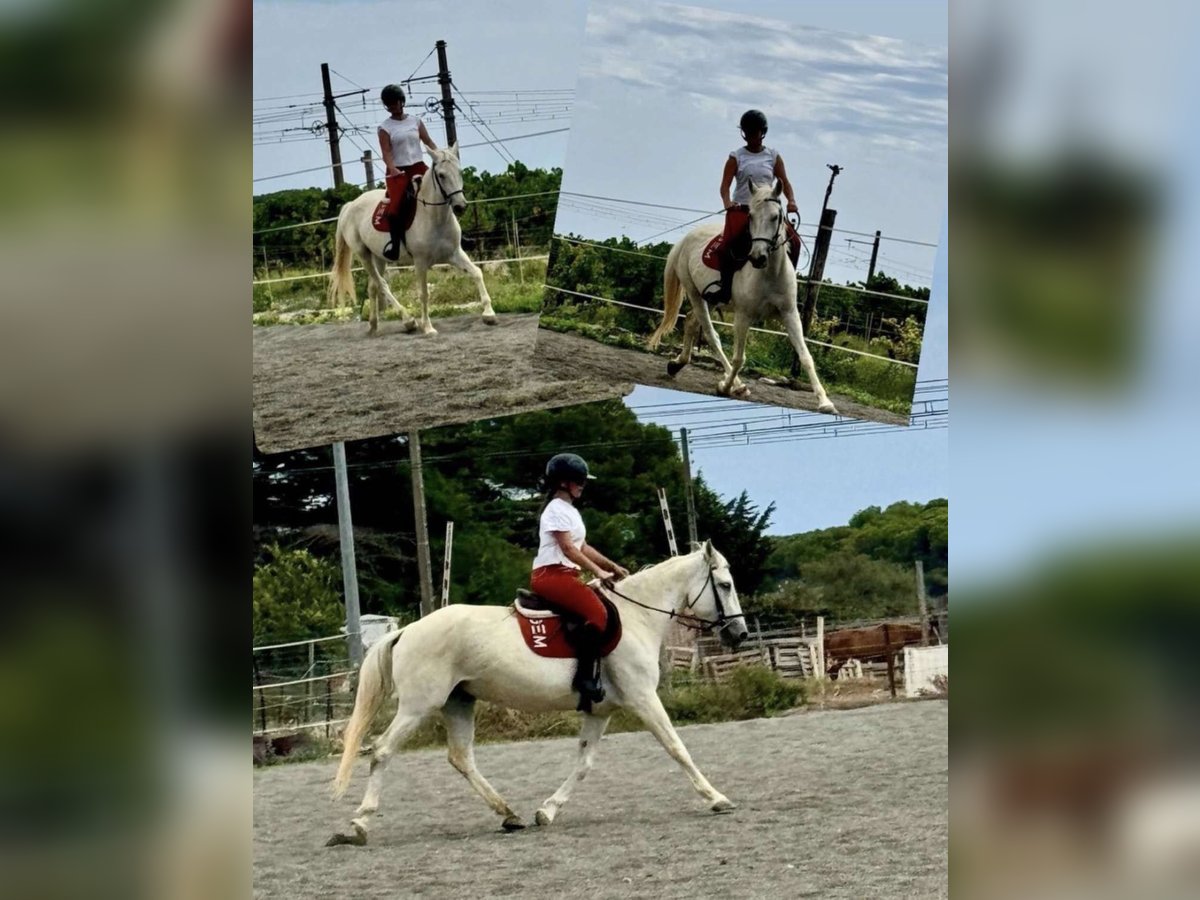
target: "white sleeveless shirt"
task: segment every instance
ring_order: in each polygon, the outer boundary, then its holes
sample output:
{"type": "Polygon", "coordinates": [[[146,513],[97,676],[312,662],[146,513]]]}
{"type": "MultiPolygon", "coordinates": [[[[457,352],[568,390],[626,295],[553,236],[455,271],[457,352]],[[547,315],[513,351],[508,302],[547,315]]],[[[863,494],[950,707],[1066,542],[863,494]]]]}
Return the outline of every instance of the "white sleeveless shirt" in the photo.
{"type": "Polygon", "coordinates": [[[538,553],[533,563],[533,569],[551,565],[560,565],[578,569],[578,565],[564,556],[553,533],[558,532],[568,532],[572,544],[578,549],[582,547],[586,537],[586,527],[578,510],[571,504],[556,497],[547,505],[540,518],[539,529],[540,543],[538,553]]]}
{"type": "Polygon", "coordinates": [[[421,120],[414,115],[407,115],[404,119],[398,120],[390,116],[381,123],[379,131],[387,133],[391,141],[393,164],[398,167],[408,166],[420,162],[422,158],[419,128],[421,120]]]}
{"type": "Polygon", "coordinates": [[[777,154],[774,148],[764,147],[759,153],[753,153],[742,146],[729,154],[737,162],[736,185],[732,200],[739,205],[749,205],[751,196],[750,185],[751,180],[761,185],[774,183],[774,171],[777,154]]]}

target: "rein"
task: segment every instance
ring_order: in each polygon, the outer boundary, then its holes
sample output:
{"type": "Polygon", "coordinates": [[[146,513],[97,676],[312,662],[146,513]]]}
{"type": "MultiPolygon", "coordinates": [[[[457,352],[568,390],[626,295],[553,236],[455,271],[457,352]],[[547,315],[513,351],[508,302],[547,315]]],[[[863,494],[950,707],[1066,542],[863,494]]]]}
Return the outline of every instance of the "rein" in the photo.
{"type": "Polygon", "coordinates": [[[692,609],[702,596],[707,588],[711,586],[718,615],[715,621],[687,613],[681,613],[674,610],[666,610],[643,603],[619,591],[611,585],[601,583],[601,587],[633,605],[665,615],[677,621],[685,627],[698,632],[707,632],[715,628],[722,628],[736,618],[745,618],[743,613],[727,616],[716,586],[712,568],[710,566],[705,584],[700,590],[683,608],[692,609]]]}
{"type": "Polygon", "coordinates": [[[462,189],[457,190],[452,192],[448,192],[443,185],[436,163],[430,166],[436,186],[444,199],[436,202],[427,201],[420,197],[416,198],[425,206],[442,206],[449,205],[453,196],[465,193],[462,189]]]}

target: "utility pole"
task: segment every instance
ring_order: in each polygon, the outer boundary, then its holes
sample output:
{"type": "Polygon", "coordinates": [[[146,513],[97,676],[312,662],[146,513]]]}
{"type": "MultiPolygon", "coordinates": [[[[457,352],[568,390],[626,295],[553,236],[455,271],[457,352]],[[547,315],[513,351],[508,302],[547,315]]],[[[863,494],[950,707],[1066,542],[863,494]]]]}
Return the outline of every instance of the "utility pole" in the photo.
{"type": "MultiPolygon", "coordinates": [[[[822,213],[811,261],[810,270],[806,281],[802,311],[802,325],[806,336],[810,330],[816,302],[832,236],[832,232],[837,210],[825,208],[822,213]]],[[[793,372],[798,372],[798,359],[793,365],[793,372]]]]}
{"type": "Polygon", "coordinates": [[[448,521],[446,527],[444,550],[443,572],[441,601],[441,606],[445,608],[449,603],[451,580],[451,566],[454,522],[448,521]]]}
{"type": "Polygon", "coordinates": [[[683,459],[685,484],[686,509],[688,522],[689,549],[694,549],[694,545],[698,543],[696,516],[694,502],[687,432],[685,427],[680,429],[681,446],[683,459]]]}
{"type": "Polygon", "coordinates": [[[922,633],[921,646],[929,646],[929,622],[923,564],[922,560],[915,560],[915,570],[918,604],[922,633]]]}
{"type": "Polygon", "coordinates": [[[370,149],[366,149],[361,160],[365,166],[366,184],[366,189],[371,190],[375,188],[372,153],[370,149]]]}
{"type": "Polygon", "coordinates": [[[874,276],[877,259],[881,236],[880,230],[875,231],[873,246],[869,266],[867,282],[868,287],[874,276]]]}
{"type": "Polygon", "coordinates": [[[335,109],[335,103],[332,91],[328,63],[322,63],[321,68],[324,96],[323,102],[325,107],[327,117],[326,122],[335,187],[341,187],[343,183],[342,161],[340,156],[339,135],[335,109]]]}
{"type": "Polygon", "coordinates": [[[430,552],[428,535],[419,431],[410,431],[408,437],[414,511],[414,524],[417,540],[418,573],[420,585],[420,610],[422,617],[433,611],[430,552]]]}
{"type": "MultiPolygon", "coordinates": [[[[809,331],[819,288],[814,288],[814,282],[819,283],[823,275],[823,269],[832,235],[832,228],[836,212],[828,210],[828,206],[835,178],[845,169],[837,164],[827,164],[827,168],[832,172],[825,192],[814,250],[811,259],[802,311],[802,322],[805,333],[809,331]]],[[[793,364],[794,375],[798,370],[797,364],[793,364]]]]}
{"type": "Polygon", "coordinates": [[[353,667],[358,668],[362,662],[363,646],[361,633],[359,601],[352,524],[344,442],[338,441],[333,444],[336,497],[346,615],[346,626],[349,656],[353,667]]]}
{"type": "Polygon", "coordinates": [[[447,63],[446,44],[445,40],[437,40],[436,45],[439,66],[438,77],[438,82],[441,86],[442,100],[442,114],[445,122],[446,144],[450,146],[457,143],[457,137],[454,114],[454,106],[451,91],[451,78],[447,63]]]}

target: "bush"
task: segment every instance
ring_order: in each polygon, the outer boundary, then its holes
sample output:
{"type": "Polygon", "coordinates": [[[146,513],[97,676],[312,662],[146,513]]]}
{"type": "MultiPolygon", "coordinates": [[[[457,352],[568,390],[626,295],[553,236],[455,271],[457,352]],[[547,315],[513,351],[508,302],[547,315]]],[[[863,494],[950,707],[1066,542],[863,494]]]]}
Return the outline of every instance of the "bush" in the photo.
{"type": "Polygon", "coordinates": [[[266,560],[255,568],[253,577],[252,606],[252,624],[255,643],[301,640],[336,635],[344,620],[341,592],[341,572],[335,563],[314,556],[305,549],[285,549],[276,544],[266,548],[266,560]]]}
{"type": "Polygon", "coordinates": [[[773,670],[763,666],[748,666],[734,670],[725,682],[698,681],[690,676],[676,676],[661,694],[664,705],[672,719],[678,723],[716,722],[765,717],[791,709],[806,700],[806,693],[803,683],[794,679],[784,679],[773,670]]]}

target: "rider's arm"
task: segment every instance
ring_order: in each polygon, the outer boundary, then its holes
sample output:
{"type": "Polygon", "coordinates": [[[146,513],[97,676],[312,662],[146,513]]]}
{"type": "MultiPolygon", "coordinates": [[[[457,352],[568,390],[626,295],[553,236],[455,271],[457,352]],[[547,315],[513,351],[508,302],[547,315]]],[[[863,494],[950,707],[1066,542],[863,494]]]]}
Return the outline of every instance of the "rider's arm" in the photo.
{"type": "Polygon", "coordinates": [[[592,572],[601,579],[609,578],[612,573],[604,568],[598,563],[586,555],[572,543],[569,532],[561,531],[551,532],[564,556],[584,569],[592,572]]]}
{"type": "Polygon", "coordinates": [[[730,187],[737,173],[737,160],[731,155],[727,160],[724,168],[720,187],[720,191],[723,207],[727,209],[734,205],[730,197],[730,187]]]}
{"type": "Polygon", "coordinates": [[[777,156],[774,167],[774,175],[779,181],[783,188],[783,191],[788,201],[788,206],[787,208],[789,212],[797,212],[797,207],[792,186],[787,176],[785,167],[781,156],[777,156]]]}
{"type": "Polygon", "coordinates": [[[581,549],[584,555],[596,563],[604,567],[610,571],[623,577],[628,576],[628,570],[609,559],[593,547],[585,542],[581,549]]]}
{"type": "Polygon", "coordinates": [[[431,138],[427,131],[423,120],[419,120],[418,124],[419,128],[419,136],[421,141],[431,150],[437,150],[438,148],[437,144],[431,138]]]}
{"type": "Polygon", "coordinates": [[[385,164],[386,174],[390,176],[396,174],[398,170],[394,164],[390,136],[383,128],[379,128],[378,134],[381,153],[381,158],[385,164]]]}

